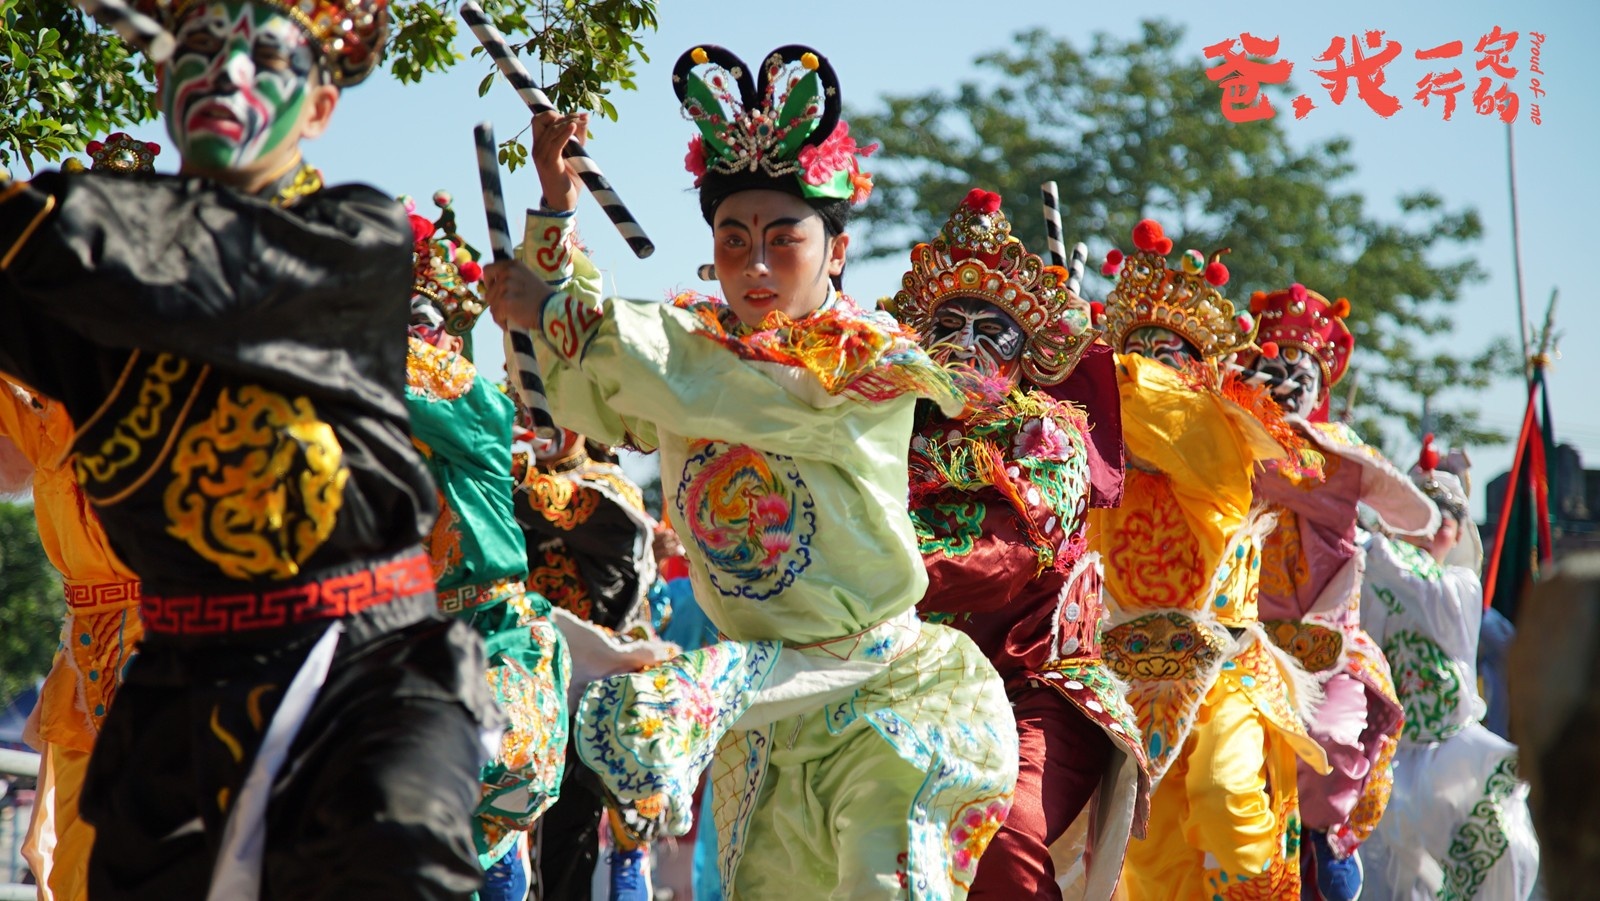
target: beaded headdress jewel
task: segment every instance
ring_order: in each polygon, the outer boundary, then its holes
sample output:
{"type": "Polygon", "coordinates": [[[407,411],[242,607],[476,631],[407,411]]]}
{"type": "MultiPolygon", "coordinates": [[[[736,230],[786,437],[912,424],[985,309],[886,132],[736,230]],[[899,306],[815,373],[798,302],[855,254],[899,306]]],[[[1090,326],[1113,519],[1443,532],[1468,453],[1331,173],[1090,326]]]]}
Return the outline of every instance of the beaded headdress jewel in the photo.
{"type": "Polygon", "coordinates": [[[703,44],[681,55],[673,71],[673,85],[685,115],[701,132],[690,143],[685,163],[699,187],[708,171],[724,174],[759,173],[772,178],[795,177],[802,197],[863,202],[872,190],[871,175],[860,169],[859,159],[876,151],[877,145],[859,146],[841,119],[838,81],[827,59],[807,46],[782,46],[765,57],[756,82],[744,62],[723,47],[703,44]]]}
{"type": "Polygon", "coordinates": [[[940,306],[957,298],[974,298],[992,303],[1006,313],[1027,335],[1021,360],[1022,374],[1035,385],[1050,386],[1064,381],[1099,333],[1089,329],[1087,314],[1068,308],[1067,269],[1046,264],[1012,235],[1008,219],[1000,209],[1000,195],[973,188],[932,243],[919,243],[911,252],[911,269],[903,276],[901,289],[892,300],[892,311],[926,343],[930,340],[940,306]]]}
{"type": "Polygon", "coordinates": [[[1258,323],[1249,312],[1238,312],[1219,289],[1229,281],[1228,269],[1219,260],[1226,250],[1215,251],[1209,259],[1191,248],[1182,255],[1179,269],[1168,268],[1166,256],[1174,247],[1156,220],[1142,219],[1131,232],[1135,250],[1126,255],[1116,248],[1108,252],[1101,274],[1116,278],[1116,284],[1105,300],[1104,328],[1111,347],[1121,352],[1130,333],[1141,327],[1159,327],[1171,331],[1195,346],[1201,356],[1209,362],[1252,345],[1258,323]]]}

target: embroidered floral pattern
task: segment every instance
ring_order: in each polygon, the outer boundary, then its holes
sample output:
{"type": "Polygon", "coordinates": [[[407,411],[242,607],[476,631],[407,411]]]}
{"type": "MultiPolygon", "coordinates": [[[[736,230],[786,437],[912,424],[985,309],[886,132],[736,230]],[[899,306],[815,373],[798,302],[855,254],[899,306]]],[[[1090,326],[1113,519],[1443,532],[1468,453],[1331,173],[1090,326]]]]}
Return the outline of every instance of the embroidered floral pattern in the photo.
{"type": "MultiPolygon", "coordinates": [[[[919,528],[932,524],[935,536],[955,538],[957,533],[937,527],[950,516],[941,495],[947,492],[970,494],[992,487],[1013,511],[1018,527],[1036,552],[1040,572],[1050,567],[1063,572],[1083,553],[1081,533],[1088,504],[1089,470],[1085,448],[1087,424],[1082,410],[1038,392],[1015,392],[988,403],[971,402],[965,418],[927,425],[913,440],[909,461],[911,508],[919,528]],[[919,512],[935,507],[932,523],[918,517],[919,512]],[[1037,453],[1018,458],[1018,450],[1025,447],[1037,453]]],[[[922,553],[931,553],[937,547],[925,546],[922,553]]]]}
{"type": "Polygon", "coordinates": [[[1346,822],[1329,833],[1330,844],[1337,854],[1346,857],[1371,835],[1379,823],[1392,795],[1394,781],[1393,761],[1398,745],[1397,737],[1381,734],[1375,739],[1378,751],[1356,804],[1346,822]]]}
{"type": "Polygon", "coordinates": [[[978,500],[954,503],[938,503],[911,509],[910,514],[919,544],[919,552],[924,555],[941,553],[948,557],[966,556],[974,551],[976,541],[982,534],[982,524],[987,512],[984,504],[978,500]]]}
{"type": "Polygon", "coordinates": [[[1314,740],[1310,738],[1303,721],[1291,702],[1291,688],[1285,676],[1284,667],[1263,642],[1254,639],[1222,666],[1221,678],[1235,682],[1269,723],[1285,734],[1303,739],[1303,744],[1309,746],[1315,745],[1314,740]]]}
{"type": "Polygon", "coordinates": [[[1383,646],[1404,712],[1405,719],[1403,737],[1412,742],[1440,741],[1458,733],[1466,726],[1467,717],[1462,716],[1462,705],[1466,696],[1462,677],[1456,663],[1430,638],[1412,630],[1401,630],[1391,634],[1383,646]]]}
{"type": "Polygon", "coordinates": [[[1142,608],[1181,608],[1191,606],[1206,584],[1198,543],[1186,523],[1166,476],[1130,468],[1125,479],[1122,527],[1103,536],[1108,546],[1106,578],[1108,594],[1125,604],[1136,604],[1142,608]]]}
{"type": "Polygon", "coordinates": [[[832,305],[797,320],[773,312],[755,329],[743,325],[723,301],[694,294],[682,294],[672,302],[697,317],[702,335],[718,342],[743,359],[800,367],[810,373],[828,393],[867,403],[883,402],[905,394],[931,398],[953,413],[962,403],[962,396],[946,371],[932,362],[912,334],[887,313],[862,310],[852,299],[839,294],[832,305]]]}
{"type": "Polygon", "coordinates": [[[608,789],[626,804],[665,794],[664,827],[670,834],[682,835],[693,822],[693,794],[699,775],[713,755],[723,733],[745,711],[777,663],[777,642],[722,642],[687,653],[643,672],[612,677],[590,685],[579,707],[579,756],[604,780],[608,789]]]}
{"type": "Polygon", "coordinates": [[[1477,898],[1489,871],[1507,851],[1509,842],[1505,821],[1505,803],[1517,789],[1517,758],[1513,755],[1502,760],[1486,780],[1483,798],[1472,809],[1467,818],[1458,828],[1452,840],[1444,866],[1445,880],[1438,893],[1439,901],[1467,901],[1477,898]]]}
{"type": "Polygon", "coordinates": [[[1392,590],[1383,586],[1373,584],[1371,589],[1391,616],[1399,616],[1404,614],[1406,608],[1399,601],[1392,590]]]}
{"type": "Polygon", "coordinates": [[[958,811],[949,826],[952,881],[962,889],[969,889],[981,856],[1003,824],[1011,805],[1010,796],[975,801],[958,811]]]}
{"type": "Polygon", "coordinates": [[[1301,538],[1299,515],[1292,510],[1275,504],[1273,511],[1277,513],[1277,526],[1262,542],[1260,590],[1272,597],[1293,598],[1301,586],[1312,581],[1310,566],[1301,538]]]}
{"type": "Polygon", "coordinates": [[[1238,535],[1235,542],[1223,556],[1210,589],[1210,603],[1219,621],[1228,626],[1241,626],[1259,620],[1259,603],[1261,555],[1257,538],[1247,531],[1238,535]]]}
{"type": "Polygon", "coordinates": [[[1422,549],[1407,542],[1395,540],[1387,542],[1389,549],[1404,569],[1420,579],[1427,581],[1439,581],[1443,576],[1442,566],[1428,553],[1422,549]]]}
{"type": "Polygon", "coordinates": [[[685,523],[703,557],[713,586],[725,596],[762,600],[772,597],[787,588],[811,564],[811,543],[816,527],[815,501],[791,458],[724,442],[695,441],[681,475],[677,503],[679,521],[685,523]]]}
{"type": "Polygon", "coordinates": [[[567,739],[565,688],[571,662],[556,627],[542,617],[526,625],[532,646],[537,648],[537,664],[530,669],[524,662],[508,655],[486,671],[486,680],[510,723],[502,735],[499,755],[483,772],[483,791],[478,812],[490,849],[501,843],[510,830],[526,830],[556,800],[564,771],[567,739]]]}
{"type": "MultiPolygon", "coordinates": [[[[1138,762],[1142,774],[1148,771],[1148,764],[1136,713],[1126,698],[1127,689],[1113,677],[1110,670],[1099,661],[1067,659],[1046,664],[1032,679],[1035,683],[1046,685],[1064,696],[1089,718],[1106,730],[1113,741],[1138,762]]],[[[1148,792],[1147,777],[1142,777],[1141,791],[1148,792]]]]}
{"type": "Polygon", "coordinates": [[[408,339],[407,369],[406,373],[408,390],[430,401],[447,401],[459,398],[470,389],[476,376],[476,369],[469,361],[457,354],[442,349],[413,337],[408,339]]]}

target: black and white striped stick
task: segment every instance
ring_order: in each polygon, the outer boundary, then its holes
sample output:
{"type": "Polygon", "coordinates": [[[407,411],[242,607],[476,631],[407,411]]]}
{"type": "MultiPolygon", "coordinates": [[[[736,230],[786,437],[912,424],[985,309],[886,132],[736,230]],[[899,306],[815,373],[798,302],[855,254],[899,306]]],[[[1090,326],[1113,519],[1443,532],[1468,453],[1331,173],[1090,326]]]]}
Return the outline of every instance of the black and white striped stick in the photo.
{"type": "MultiPolygon", "coordinates": [[[[516,326],[508,326],[505,342],[509,373],[521,402],[530,413],[536,432],[542,437],[553,437],[557,432],[543,384],[531,336],[516,326]]],[[[496,262],[513,260],[513,251],[500,181],[497,148],[492,123],[484,122],[474,127],[474,137],[492,256],[496,262]]]]}
{"type": "Polygon", "coordinates": [[[1052,180],[1041,184],[1041,193],[1045,221],[1048,252],[1053,265],[1066,267],[1067,263],[1063,239],[1063,231],[1059,205],[1058,184],[1052,180]]]}
{"type": "Polygon", "coordinates": [[[1068,274],[1067,289],[1074,294],[1080,293],[1088,251],[1086,244],[1081,241],[1074,245],[1068,265],[1068,274]]]}
{"type": "Polygon", "coordinates": [[[161,63],[170,57],[175,47],[175,38],[156,21],[134,9],[122,0],[76,0],[78,6],[104,26],[112,29],[137,48],[154,63],[161,63]]]}
{"type": "MultiPolygon", "coordinates": [[[[554,106],[513,53],[509,44],[476,2],[468,0],[461,5],[459,12],[488,54],[534,114],[555,111],[554,106]]],[[[568,142],[563,154],[639,259],[649,257],[654,251],[655,247],[604,175],[597,164],[576,140],[568,142]]]]}
{"type": "Polygon", "coordinates": [[[714,264],[703,264],[697,268],[697,276],[703,281],[717,281],[717,276],[714,264]]]}

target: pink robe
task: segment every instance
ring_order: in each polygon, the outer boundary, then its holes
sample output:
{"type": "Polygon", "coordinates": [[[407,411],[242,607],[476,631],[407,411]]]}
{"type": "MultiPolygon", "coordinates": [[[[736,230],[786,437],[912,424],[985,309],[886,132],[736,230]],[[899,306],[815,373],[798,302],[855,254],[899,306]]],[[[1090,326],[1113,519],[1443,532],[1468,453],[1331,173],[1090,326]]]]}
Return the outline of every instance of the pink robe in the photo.
{"type": "Polygon", "coordinates": [[[1319,679],[1325,696],[1307,727],[1326,752],[1332,772],[1321,776],[1302,763],[1299,768],[1300,812],[1305,827],[1327,832],[1331,847],[1339,857],[1350,855],[1381,818],[1389,787],[1388,763],[1397,742],[1403,716],[1382,653],[1360,626],[1359,606],[1364,554],[1355,544],[1358,502],[1367,504],[1398,534],[1428,534],[1438,526],[1437,510],[1408,479],[1342,424],[1296,422],[1324,459],[1320,480],[1273,460],[1255,481],[1254,492],[1278,517],[1277,527],[1264,546],[1259,601],[1261,618],[1269,635],[1319,679]]]}

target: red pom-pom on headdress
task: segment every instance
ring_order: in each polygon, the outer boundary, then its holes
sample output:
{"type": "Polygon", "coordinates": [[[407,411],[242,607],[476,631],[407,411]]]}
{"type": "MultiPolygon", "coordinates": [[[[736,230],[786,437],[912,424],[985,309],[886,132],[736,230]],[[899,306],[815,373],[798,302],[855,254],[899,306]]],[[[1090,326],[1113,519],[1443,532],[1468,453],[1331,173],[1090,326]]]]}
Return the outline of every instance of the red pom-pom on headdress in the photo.
{"type": "Polygon", "coordinates": [[[1207,282],[1214,286],[1220,287],[1228,282],[1230,276],[1226,266],[1220,262],[1211,262],[1204,271],[1204,277],[1207,282]]]}
{"type": "Polygon", "coordinates": [[[423,242],[429,239],[434,234],[436,227],[432,221],[414,213],[408,215],[415,242],[423,242]]]}
{"type": "Polygon", "coordinates": [[[1298,302],[1304,304],[1307,300],[1307,290],[1303,284],[1295,283],[1289,287],[1289,293],[1292,301],[1298,302]]]}
{"type": "Polygon", "coordinates": [[[1091,319],[1093,323],[1099,323],[1104,319],[1105,311],[1105,306],[1102,302],[1096,301],[1090,303],[1090,307],[1091,319]]]}
{"type": "Polygon", "coordinates": [[[1251,294],[1249,308],[1252,313],[1259,316],[1265,308],[1268,298],[1267,292],[1257,290],[1251,294]]]}
{"type": "Polygon", "coordinates": [[[1105,264],[1114,267],[1120,265],[1124,258],[1123,252],[1116,248],[1109,249],[1105,256],[1105,264]]]}
{"type": "Polygon", "coordinates": [[[972,188],[962,203],[978,213],[994,213],[1000,209],[1002,200],[999,194],[978,188],[972,188]]]}
{"type": "Polygon", "coordinates": [[[1275,359],[1279,356],[1280,348],[1276,342],[1270,341],[1260,344],[1261,356],[1270,359],[1275,359]]]}
{"type": "Polygon", "coordinates": [[[1434,433],[1429,433],[1424,436],[1422,447],[1417,464],[1419,469],[1425,472],[1431,472],[1436,468],[1440,460],[1439,452],[1433,447],[1434,433]]]}
{"type": "Polygon", "coordinates": [[[1171,246],[1171,241],[1165,238],[1161,225],[1153,219],[1143,219],[1134,226],[1132,233],[1132,239],[1136,248],[1141,251],[1164,254],[1170,252],[1171,246]],[[1166,242],[1167,250],[1163,251],[1159,249],[1162,241],[1166,242]]]}
{"type": "Polygon", "coordinates": [[[1350,303],[1346,298],[1340,297],[1332,305],[1329,311],[1332,316],[1341,319],[1347,318],[1351,310],[1350,303]]]}
{"type": "Polygon", "coordinates": [[[481,279],[483,274],[481,265],[477,262],[472,260],[468,260],[458,265],[458,270],[463,280],[469,283],[475,283],[481,279]]]}

